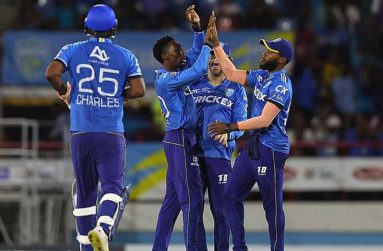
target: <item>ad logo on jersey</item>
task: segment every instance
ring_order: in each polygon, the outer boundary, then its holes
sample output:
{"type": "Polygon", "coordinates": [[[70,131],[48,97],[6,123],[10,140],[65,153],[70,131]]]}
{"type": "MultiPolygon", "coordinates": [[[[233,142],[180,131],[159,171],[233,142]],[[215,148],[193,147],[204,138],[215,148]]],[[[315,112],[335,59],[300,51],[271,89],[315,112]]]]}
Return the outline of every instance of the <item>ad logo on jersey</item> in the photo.
{"type": "Polygon", "coordinates": [[[184,95],[187,96],[192,94],[192,92],[188,86],[184,88],[184,95]]]}
{"type": "Polygon", "coordinates": [[[210,95],[208,96],[202,96],[194,97],[194,101],[197,103],[213,103],[220,104],[229,108],[232,106],[233,102],[230,100],[229,99],[217,96],[210,95]]]}
{"type": "Polygon", "coordinates": [[[288,90],[289,89],[281,85],[278,85],[275,90],[275,91],[279,92],[283,94],[286,94],[286,90],[287,92],[288,90]]]}
{"type": "Polygon", "coordinates": [[[266,95],[261,92],[258,88],[254,88],[254,95],[257,99],[265,102],[265,99],[266,95]]]}
{"type": "Polygon", "coordinates": [[[106,61],[111,57],[108,57],[105,51],[106,50],[102,50],[97,46],[96,45],[90,55],[90,57],[95,57],[100,60],[102,61],[106,61]]]}
{"type": "Polygon", "coordinates": [[[229,97],[233,95],[234,93],[234,89],[228,88],[225,93],[227,97],[229,97]]]}

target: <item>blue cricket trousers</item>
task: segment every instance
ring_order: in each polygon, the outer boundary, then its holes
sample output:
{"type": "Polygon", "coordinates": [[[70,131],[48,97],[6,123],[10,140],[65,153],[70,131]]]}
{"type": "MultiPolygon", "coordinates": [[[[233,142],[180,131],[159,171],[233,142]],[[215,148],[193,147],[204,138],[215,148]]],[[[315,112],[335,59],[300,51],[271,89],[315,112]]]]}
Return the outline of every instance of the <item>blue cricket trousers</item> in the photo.
{"type": "Polygon", "coordinates": [[[247,151],[250,144],[237,156],[233,169],[229,177],[225,192],[225,209],[228,216],[230,228],[233,236],[234,251],[243,251],[248,250],[245,242],[244,219],[244,202],[255,183],[258,185],[261,195],[269,230],[270,246],[271,251],[284,251],[284,236],[285,218],[283,208],[283,182],[284,164],[288,157],[288,154],[278,152],[264,145],[258,139],[256,148],[259,150],[257,159],[249,158],[247,151]]]}
{"type": "MultiPolygon", "coordinates": [[[[208,191],[210,207],[214,220],[214,251],[229,251],[229,235],[230,231],[227,217],[224,211],[224,193],[228,180],[229,173],[231,172],[231,165],[230,160],[217,158],[204,157],[200,157],[199,161],[200,165],[202,186],[203,195],[208,191]]],[[[199,229],[199,239],[198,243],[199,251],[207,251],[206,240],[206,235],[203,222],[202,214],[199,229]]]]}
{"type": "Polygon", "coordinates": [[[159,213],[152,251],[164,251],[168,250],[169,243],[174,224],[181,209],[183,216],[183,226],[185,246],[187,251],[198,251],[197,244],[198,225],[202,211],[203,201],[198,158],[194,152],[197,147],[197,140],[194,131],[188,130],[180,129],[166,132],[163,142],[164,150],[168,165],[166,180],[166,193],[159,213]]]}

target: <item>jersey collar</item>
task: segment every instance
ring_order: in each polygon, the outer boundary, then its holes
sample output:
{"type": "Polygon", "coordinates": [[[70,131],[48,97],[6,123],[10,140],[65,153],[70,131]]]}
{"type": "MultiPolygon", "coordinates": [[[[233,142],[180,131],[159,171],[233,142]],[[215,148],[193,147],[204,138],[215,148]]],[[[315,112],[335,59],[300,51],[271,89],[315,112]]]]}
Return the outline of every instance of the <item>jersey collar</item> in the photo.
{"type": "Polygon", "coordinates": [[[94,42],[107,43],[112,43],[111,39],[107,38],[99,38],[93,37],[88,40],[94,42]]]}

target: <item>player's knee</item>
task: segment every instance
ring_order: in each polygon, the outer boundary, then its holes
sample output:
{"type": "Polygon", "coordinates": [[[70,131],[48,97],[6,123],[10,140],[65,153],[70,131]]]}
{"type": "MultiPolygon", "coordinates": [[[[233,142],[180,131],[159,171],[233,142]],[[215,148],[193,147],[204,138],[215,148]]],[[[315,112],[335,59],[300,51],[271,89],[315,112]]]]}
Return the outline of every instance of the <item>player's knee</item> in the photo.
{"type": "Polygon", "coordinates": [[[119,195],[121,194],[123,190],[123,186],[122,185],[118,185],[114,183],[105,183],[100,185],[105,195],[106,194],[114,194],[119,195]]]}

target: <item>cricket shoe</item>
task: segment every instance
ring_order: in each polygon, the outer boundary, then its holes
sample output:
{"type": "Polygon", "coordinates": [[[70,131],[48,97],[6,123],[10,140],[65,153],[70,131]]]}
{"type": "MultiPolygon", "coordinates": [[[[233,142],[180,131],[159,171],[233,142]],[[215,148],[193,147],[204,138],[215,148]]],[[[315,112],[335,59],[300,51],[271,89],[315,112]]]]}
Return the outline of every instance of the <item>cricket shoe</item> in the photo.
{"type": "Polygon", "coordinates": [[[109,251],[109,249],[108,238],[103,229],[101,226],[98,226],[93,229],[94,230],[89,231],[88,236],[90,242],[94,250],[95,251],[109,251]]]}

